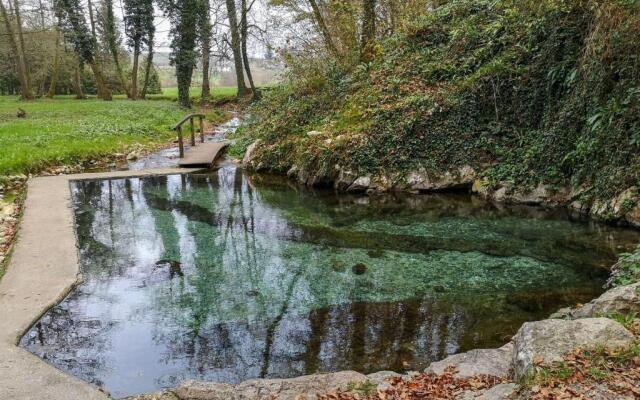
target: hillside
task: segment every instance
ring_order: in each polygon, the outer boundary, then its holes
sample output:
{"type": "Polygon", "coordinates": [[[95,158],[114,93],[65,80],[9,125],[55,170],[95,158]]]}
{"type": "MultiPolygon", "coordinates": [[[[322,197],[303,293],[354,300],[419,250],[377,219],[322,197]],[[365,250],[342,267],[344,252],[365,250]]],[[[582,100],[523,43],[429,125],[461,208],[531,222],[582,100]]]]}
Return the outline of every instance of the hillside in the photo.
{"type": "Polygon", "coordinates": [[[635,208],[640,176],[640,9],[640,3],[633,0],[582,1],[578,0],[517,1],[513,0],[457,0],[440,7],[400,33],[380,44],[373,62],[348,69],[326,64],[326,60],[304,60],[290,67],[288,84],[270,91],[251,111],[252,118],[240,133],[233,153],[239,156],[250,143],[260,140],[247,159],[249,167],[281,174],[289,174],[310,185],[336,185],[339,189],[426,190],[472,187],[485,195],[534,203],[544,202],[567,203],[607,218],[617,218],[635,208]]]}

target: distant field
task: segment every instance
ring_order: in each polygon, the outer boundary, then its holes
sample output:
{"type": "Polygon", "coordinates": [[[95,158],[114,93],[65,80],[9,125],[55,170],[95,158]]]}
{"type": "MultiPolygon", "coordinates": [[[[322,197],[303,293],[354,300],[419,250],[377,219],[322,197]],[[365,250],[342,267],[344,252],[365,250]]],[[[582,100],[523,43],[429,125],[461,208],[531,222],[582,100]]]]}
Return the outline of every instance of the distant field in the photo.
{"type": "MultiPolygon", "coordinates": [[[[226,101],[233,99],[237,93],[237,89],[234,87],[211,87],[211,93],[213,102],[226,101]]],[[[178,87],[168,87],[162,89],[162,94],[147,95],[148,99],[156,99],[177,100],[178,94],[178,87]]],[[[198,87],[190,87],[190,95],[192,99],[198,99],[201,94],[201,89],[198,87]]]]}
{"type": "Polygon", "coordinates": [[[173,101],[132,101],[117,99],[111,102],[106,102],[93,99],[79,100],[63,97],[52,100],[43,99],[31,102],[19,102],[16,97],[0,96],[0,175],[3,175],[36,171],[48,165],[59,165],[72,163],[80,160],[121,151],[125,146],[135,144],[151,145],[165,142],[172,137],[171,126],[185,114],[173,101]],[[27,112],[27,118],[21,119],[15,116],[19,107],[27,112]]]}

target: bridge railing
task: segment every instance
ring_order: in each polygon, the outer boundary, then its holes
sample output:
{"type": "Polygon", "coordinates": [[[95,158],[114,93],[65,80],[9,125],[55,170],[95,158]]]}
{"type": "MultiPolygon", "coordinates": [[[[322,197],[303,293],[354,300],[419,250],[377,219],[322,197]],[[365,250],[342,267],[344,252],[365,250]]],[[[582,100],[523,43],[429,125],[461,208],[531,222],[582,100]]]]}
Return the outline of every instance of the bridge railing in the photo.
{"type": "Polygon", "coordinates": [[[189,114],[174,126],[174,130],[176,131],[178,136],[179,150],[179,157],[184,159],[184,150],[183,129],[183,125],[188,122],[190,127],[190,142],[191,146],[195,146],[196,144],[195,134],[196,128],[194,123],[194,119],[198,118],[199,122],[199,126],[200,138],[201,143],[204,143],[204,122],[205,114],[189,114]]]}

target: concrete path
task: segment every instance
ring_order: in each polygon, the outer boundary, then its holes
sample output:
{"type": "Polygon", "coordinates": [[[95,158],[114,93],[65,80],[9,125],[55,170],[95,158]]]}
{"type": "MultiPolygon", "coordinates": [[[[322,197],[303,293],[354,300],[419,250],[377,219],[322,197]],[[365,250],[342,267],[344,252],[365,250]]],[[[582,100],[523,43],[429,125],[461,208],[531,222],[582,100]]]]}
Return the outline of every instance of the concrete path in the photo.
{"type": "Polygon", "coordinates": [[[70,181],[175,174],[193,172],[197,170],[184,169],[163,169],[32,178],[29,182],[26,201],[17,241],[5,275],[0,282],[0,399],[23,400],[78,400],[109,399],[108,395],[91,385],[64,373],[17,346],[21,337],[46,311],[64,298],[77,283],[79,265],[69,184],[70,181]]]}

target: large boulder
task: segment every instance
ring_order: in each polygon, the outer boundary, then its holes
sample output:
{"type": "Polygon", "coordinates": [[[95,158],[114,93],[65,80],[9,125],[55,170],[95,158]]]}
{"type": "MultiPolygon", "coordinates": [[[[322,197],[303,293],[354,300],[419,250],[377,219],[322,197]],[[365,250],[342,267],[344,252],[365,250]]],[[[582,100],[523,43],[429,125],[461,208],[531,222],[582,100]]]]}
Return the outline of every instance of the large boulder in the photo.
{"type": "Polygon", "coordinates": [[[612,314],[628,314],[636,312],[640,312],[640,283],[630,285],[617,287],[609,290],[599,297],[586,304],[569,314],[574,318],[582,318],[604,316],[612,314]]]}
{"type": "Polygon", "coordinates": [[[489,375],[502,378],[506,378],[510,376],[512,371],[513,347],[513,343],[510,343],[498,349],[482,349],[472,350],[468,352],[450,356],[441,361],[431,363],[429,367],[424,371],[427,373],[442,374],[447,368],[452,366],[456,368],[456,376],[462,378],[478,375],[489,375]]]}
{"type": "MultiPolygon", "coordinates": [[[[235,399],[240,400],[264,400],[276,398],[280,400],[316,400],[318,394],[347,390],[350,386],[360,384],[366,382],[368,378],[364,375],[353,371],[343,371],[338,373],[309,375],[291,379],[260,379],[250,380],[237,385],[235,399]]],[[[225,400],[233,399],[233,397],[227,397],[225,400]]]]}
{"type": "Polygon", "coordinates": [[[234,385],[188,380],[176,388],[174,392],[180,400],[232,400],[236,398],[235,387],[234,385]]]}
{"type": "Polygon", "coordinates": [[[351,386],[366,382],[368,378],[364,375],[353,371],[344,371],[336,373],[310,375],[289,379],[257,379],[249,380],[237,385],[213,383],[190,380],[185,382],[173,391],[180,400],[269,400],[273,399],[284,400],[316,400],[318,394],[347,390],[351,386]]]}
{"type": "Polygon", "coordinates": [[[578,348],[592,348],[603,346],[613,348],[626,347],[632,344],[635,337],[619,323],[607,318],[586,318],[574,320],[559,320],[555,319],[524,323],[513,339],[514,344],[513,361],[514,371],[516,379],[520,379],[534,372],[537,364],[549,364],[562,361],[564,356],[578,348]]]}

